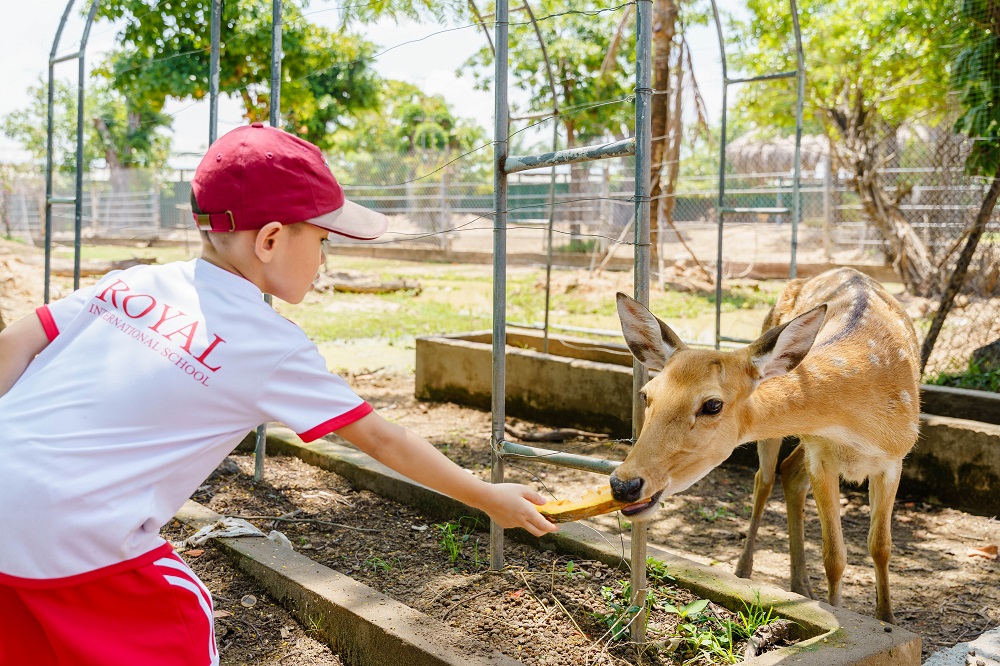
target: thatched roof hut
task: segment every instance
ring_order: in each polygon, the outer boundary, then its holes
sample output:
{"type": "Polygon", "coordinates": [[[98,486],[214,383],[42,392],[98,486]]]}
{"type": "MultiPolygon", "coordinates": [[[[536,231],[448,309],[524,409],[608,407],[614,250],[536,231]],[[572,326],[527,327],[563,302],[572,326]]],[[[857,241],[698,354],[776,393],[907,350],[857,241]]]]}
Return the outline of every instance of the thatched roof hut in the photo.
{"type": "MultiPolygon", "coordinates": [[[[750,132],[729,143],[726,147],[726,159],[736,173],[746,174],[753,173],[786,173],[792,171],[794,158],[794,137],[781,137],[761,138],[757,132],[750,132]]],[[[804,135],[801,140],[800,148],[801,170],[805,172],[814,172],[819,164],[825,161],[829,154],[829,143],[827,137],[820,135],[804,135]]]]}

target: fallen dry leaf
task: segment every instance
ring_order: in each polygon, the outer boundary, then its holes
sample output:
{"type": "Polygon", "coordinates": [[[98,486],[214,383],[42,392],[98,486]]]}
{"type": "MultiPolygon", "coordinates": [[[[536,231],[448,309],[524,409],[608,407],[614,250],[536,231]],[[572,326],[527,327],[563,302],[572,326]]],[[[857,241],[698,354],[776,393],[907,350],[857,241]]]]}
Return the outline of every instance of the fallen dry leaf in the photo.
{"type": "Polygon", "coordinates": [[[185,551],[185,555],[189,557],[198,557],[205,553],[204,549],[196,549],[192,550],[185,551]]]}
{"type": "Polygon", "coordinates": [[[998,555],[998,546],[995,544],[990,544],[976,548],[968,549],[967,556],[972,557],[982,557],[991,560],[997,559],[998,555]]]}
{"type": "Polygon", "coordinates": [[[215,619],[229,617],[233,614],[224,610],[213,610],[213,616],[215,619]]]}

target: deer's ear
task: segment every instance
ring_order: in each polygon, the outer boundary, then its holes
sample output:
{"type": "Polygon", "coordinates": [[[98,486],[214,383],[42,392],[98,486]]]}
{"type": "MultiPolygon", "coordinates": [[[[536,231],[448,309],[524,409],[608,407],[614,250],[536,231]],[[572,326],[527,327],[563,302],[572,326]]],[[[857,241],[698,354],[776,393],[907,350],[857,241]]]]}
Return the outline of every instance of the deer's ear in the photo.
{"type": "Polygon", "coordinates": [[[823,304],[784,324],[768,330],[749,346],[750,360],[759,372],[758,383],[767,379],[783,375],[795,368],[803,359],[812,347],[825,319],[827,305],[823,304]]]}
{"type": "Polygon", "coordinates": [[[617,292],[617,307],[624,337],[629,348],[637,360],[645,366],[656,371],[661,370],[674,352],[685,347],[678,336],[663,322],[637,301],[623,293],[617,292]]]}

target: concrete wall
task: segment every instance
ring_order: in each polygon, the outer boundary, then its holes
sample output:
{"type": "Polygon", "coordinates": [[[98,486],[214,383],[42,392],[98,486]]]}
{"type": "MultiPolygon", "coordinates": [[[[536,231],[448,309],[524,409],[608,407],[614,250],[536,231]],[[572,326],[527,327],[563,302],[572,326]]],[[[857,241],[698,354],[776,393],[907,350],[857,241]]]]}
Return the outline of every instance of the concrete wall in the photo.
{"type": "MultiPolygon", "coordinates": [[[[628,367],[544,353],[511,345],[507,353],[506,382],[506,405],[508,415],[561,426],[608,433],[616,437],[630,436],[632,376],[631,362],[628,367]]],[[[423,400],[448,401],[489,410],[491,403],[492,350],[488,334],[471,335],[475,342],[455,336],[416,339],[416,397],[423,400]]],[[[509,342],[513,345],[531,342],[530,335],[518,339],[511,335],[509,342]]]]}
{"type": "MultiPolygon", "coordinates": [[[[592,341],[550,338],[550,354],[541,354],[541,334],[535,333],[508,334],[506,395],[507,415],[561,427],[570,427],[605,433],[622,438],[631,436],[632,359],[623,345],[596,344],[592,341]]],[[[922,408],[946,414],[921,414],[921,438],[904,463],[899,496],[921,497],[980,515],[997,515],[1000,511],[1000,396],[983,395],[979,392],[924,385],[922,389],[922,408]]],[[[416,395],[419,400],[450,401],[489,410],[491,403],[492,349],[490,331],[416,339],[416,395]]],[[[739,446],[729,461],[753,467],[758,464],[754,445],[739,446]]]]}
{"type": "Polygon", "coordinates": [[[921,388],[921,412],[931,414],[953,418],[963,419],[1000,425],[1000,395],[987,392],[923,384],[921,388]]]}

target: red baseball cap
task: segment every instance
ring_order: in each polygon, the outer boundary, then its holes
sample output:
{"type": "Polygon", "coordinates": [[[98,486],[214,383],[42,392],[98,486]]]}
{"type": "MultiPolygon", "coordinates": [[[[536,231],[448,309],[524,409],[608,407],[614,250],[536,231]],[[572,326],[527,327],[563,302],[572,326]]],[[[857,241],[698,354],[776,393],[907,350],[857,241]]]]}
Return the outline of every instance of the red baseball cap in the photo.
{"type": "Polygon", "coordinates": [[[197,168],[191,183],[193,195],[201,214],[192,212],[199,228],[205,231],[222,232],[259,229],[271,221],[287,224],[306,222],[346,237],[363,240],[374,240],[386,231],[388,224],[386,216],[348,201],[318,147],[285,131],[257,123],[230,131],[211,145],[197,168]]]}

